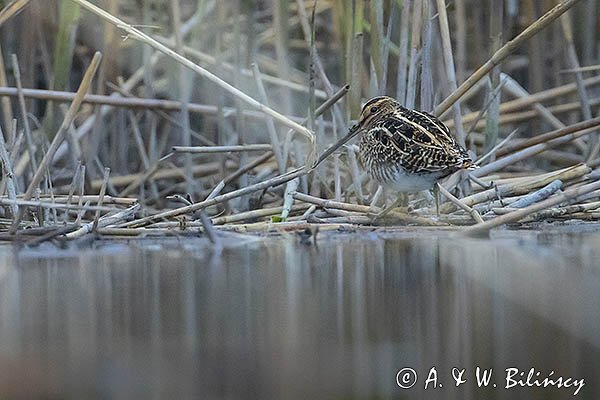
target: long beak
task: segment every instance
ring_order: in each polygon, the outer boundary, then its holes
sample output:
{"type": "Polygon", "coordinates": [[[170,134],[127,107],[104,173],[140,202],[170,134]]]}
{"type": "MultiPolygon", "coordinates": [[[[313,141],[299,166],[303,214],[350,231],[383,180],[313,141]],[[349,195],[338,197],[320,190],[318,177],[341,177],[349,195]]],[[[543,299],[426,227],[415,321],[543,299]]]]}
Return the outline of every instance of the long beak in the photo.
{"type": "Polygon", "coordinates": [[[327,149],[324,153],[322,153],[316,162],[313,166],[313,169],[319,165],[328,157],[335,152],[335,151],[346,143],[355,136],[361,131],[358,124],[356,124],[350,128],[348,134],[340,139],[334,144],[327,149]]]}

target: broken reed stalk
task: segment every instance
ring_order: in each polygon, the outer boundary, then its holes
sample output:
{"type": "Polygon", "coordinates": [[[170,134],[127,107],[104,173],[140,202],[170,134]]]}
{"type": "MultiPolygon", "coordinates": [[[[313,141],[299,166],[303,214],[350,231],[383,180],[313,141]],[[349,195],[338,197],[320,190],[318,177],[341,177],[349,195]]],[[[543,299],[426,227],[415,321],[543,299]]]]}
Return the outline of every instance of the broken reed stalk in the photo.
{"type": "Polygon", "coordinates": [[[480,177],[490,173],[495,172],[507,166],[529,158],[551,148],[568,143],[596,131],[598,129],[594,126],[579,130],[572,133],[566,132],[568,133],[562,132],[561,136],[535,145],[524,148],[523,150],[517,151],[484,166],[472,172],[472,175],[476,177],[480,177]]]}
{"type": "MultiPolygon", "coordinates": [[[[530,96],[520,97],[516,99],[505,102],[500,105],[500,114],[506,114],[512,112],[522,111],[525,108],[533,104],[555,99],[560,97],[569,95],[577,91],[577,87],[575,83],[571,83],[528,95],[530,96]]],[[[588,87],[597,86],[600,82],[600,76],[596,76],[584,80],[584,84],[588,87]]],[[[466,123],[472,122],[478,114],[478,111],[474,111],[463,116],[463,122],[466,123]]]]}
{"type": "MultiPolygon", "coordinates": [[[[108,215],[101,217],[96,225],[96,228],[103,228],[120,223],[127,220],[131,218],[138,212],[141,206],[140,204],[136,204],[126,209],[119,211],[111,215],[108,215]]],[[[78,229],[65,235],[66,239],[76,239],[81,237],[93,231],[94,222],[90,222],[85,224],[78,229]]]]}
{"type": "Polygon", "coordinates": [[[109,13],[85,0],[71,0],[97,15],[104,20],[109,22],[125,32],[131,37],[139,41],[148,45],[187,67],[225,90],[236,98],[243,101],[250,106],[270,116],[280,123],[301,134],[309,141],[310,147],[305,165],[310,165],[314,162],[315,152],[314,144],[315,140],[314,135],[311,131],[276,111],[266,106],[205,69],[147,35],[141,31],[109,13]]]}
{"type": "Polygon", "coordinates": [[[582,204],[577,204],[559,207],[551,208],[535,213],[526,217],[528,219],[535,220],[539,220],[549,218],[568,217],[572,214],[579,213],[587,213],[590,211],[594,211],[600,208],[600,201],[595,201],[597,202],[593,202],[582,204]]]}
{"type": "MultiPolygon", "coordinates": [[[[63,121],[52,141],[49,147],[33,177],[24,195],[24,200],[29,200],[38,186],[49,167],[55,154],[68,132],[68,130],[74,119],[82,103],[83,98],[89,87],[100,63],[102,57],[100,52],[96,52],[84,74],[82,81],[78,89],[74,100],[65,116],[63,121]]],[[[22,217],[23,212],[21,211],[11,227],[10,233],[14,234],[22,217]]]]}
{"type": "Polygon", "coordinates": [[[30,199],[33,192],[40,182],[45,172],[48,168],[59,146],[65,138],[68,133],[68,129],[72,123],[82,103],[85,94],[91,85],[94,76],[100,63],[102,57],[100,52],[96,52],[89,65],[84,75],[75,97],[58,131],[54,137],[50,145],[28,187],[24,195],[25,200],[30,199]]]}
{"type": "MultiPolygon", "coordinates": [[[[558,179],[564,182],[582,177],[591,172],[591,168],[584,164],[580,164],[575,166],[537,176],[524,178],[511,182],[498,184],[491,188],[468,196],[460,199],[461,203],[471,207],[478,204],[498,198],[528,193],[532,190],[534,190],[546,185],[558,179]]],[[[441,208],[441,213],[448,213],[454,210],[451,204],[444,204],[441,208]]]]}
{"type": "MultiPolygon", "coordinates": [[[[110,173],[110,168],[106,167],[104,170],[103,179],[103,183],[101,187],[100,192],[98,196],[98,206],[100,207],[102,206],[110,173]]],[[[92,231],[96,231],[98,224],[100,216],[100,212],[98,209],[95,214],[94,221],[93,219],[92,231]]]]}
{"type": "Polygon", "coordinates": [[[468,206],[462,202],[448,191],[443,185],[437,183],[438,191],[454,204],[468,213],[474,219],[476,223],[482,223],[484,222],[481,216],[477,210],[468,206]]]}
{"type": "MultiPolygon", "coordinates": [[[[545,200],[563,187],[562,181],[558,180],[554,180],[554,181],[543,187],[535,191],[530,193],[510,204],[510,208],[515,209],[524,208],[529,206],[535,203],[545,200]]],[[[498,209],[491,209],[495,212],[498,209]]]]}
{"type": "Polygon", "coordinates": [[[591,128],[595,128],[600,126],[600,117],[599,117],[583,121],[582,121],[566,127],[542,134],[537,135],[529,139],[510,145],[510,144],[497,151],[498,156],[503,156],[541,143],[548,142],[554,139],[591,128]]]}
{"type": "Polygon", "coordinates": [[[476,236],[481,235],[487,235],[491,229],[499,226],[518,221],[527,216],[546,209],[564,202],[571,202],[588,193],[595,190],[600,189],[600,180],[580,187],[569,189],[560,194],[530,206],[498,217],[470,227],[463,230],[462,233],[466,235],[476,236]]]}
{"type": "Polygon", "coordinates": [[[16,187],[15,185],[12,164],[5,144],[3,132],[0,126],[0,159],[2,163],[3,179],[6,183],[6,187],[9,199],[14,203],[10,205],[13,218],[16,218],[19,212],[18,204],[17,206],[16,201],[16,187]]]}
{"type": "Polygon", "coordinates": [[[268,188],[272,186],[277,186],[282,184],[297,177],[304,176],[307,172],[306,168],[302,167],[261,182],[203,201],[187,206],[182,207],[172,210],[161,212],[157,214],[146,217],[124,224],[124,226],[132,228],[145,226],[161,220],[165,218],[170,218],[189,213],[227,201],[248,194],[268,188]]]}
{"type": "Polygon", "coordinates": [[[440,103],[436,108],[434,112],[435,115],[441,115],[447,110],[467,92],[472,87],[508,56],[514,52],[520,45],[543,29],[581,0],[564,0],[547,12],[513,39],[509,41],[493,54],[491,58],[478,69],[466,80],[462,83],[458,89],[440,103]]]}

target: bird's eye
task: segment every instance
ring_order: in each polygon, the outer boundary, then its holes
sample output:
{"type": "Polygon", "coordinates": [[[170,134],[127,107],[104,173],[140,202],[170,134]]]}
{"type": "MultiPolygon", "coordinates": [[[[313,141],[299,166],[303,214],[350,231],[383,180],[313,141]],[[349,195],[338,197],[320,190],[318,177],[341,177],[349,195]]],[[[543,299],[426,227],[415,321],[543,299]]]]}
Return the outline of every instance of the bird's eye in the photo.
{"type": "Polygon", "coordinates": [[[379,107],[375,106],[371,108],[371,113],[376,113],[378,111],[379,107]]]}

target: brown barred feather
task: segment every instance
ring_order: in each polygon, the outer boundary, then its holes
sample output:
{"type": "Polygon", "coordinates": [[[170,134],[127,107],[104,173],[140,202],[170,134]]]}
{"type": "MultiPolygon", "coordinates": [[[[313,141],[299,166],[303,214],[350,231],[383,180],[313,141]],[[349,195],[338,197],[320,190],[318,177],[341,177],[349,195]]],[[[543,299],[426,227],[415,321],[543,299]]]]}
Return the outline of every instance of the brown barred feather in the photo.
{"type": "Polygon", "coordinates": [[[446,126],[434,116],[426,112],[408,109],[390,97],[383,96],[370,99],[363,107],[358,128],[363,132],[359,144],[359,160],[372,177],[384,185],[395,179],[413,179],[421,177],[425,180],[424,186],[433,185],[436,181],[461,169],[473,169],[474,165],[467,152],[459,145],[446,126]]]}

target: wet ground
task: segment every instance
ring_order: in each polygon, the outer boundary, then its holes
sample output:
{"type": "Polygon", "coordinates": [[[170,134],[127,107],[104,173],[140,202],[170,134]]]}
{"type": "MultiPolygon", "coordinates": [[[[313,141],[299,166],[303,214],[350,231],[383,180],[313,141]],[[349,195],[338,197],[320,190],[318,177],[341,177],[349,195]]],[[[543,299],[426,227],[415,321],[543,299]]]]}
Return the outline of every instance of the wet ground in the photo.
{"type": "Polygon", "coordinates": [[[599,399],[600,343],[600,230],[591,225],[587,229],[500,233],[492,240],[459,238],[448,233],[410,232],[320,235],[315,244],[295,236],[240,239],[217,254],[201,239],[142,240],[94,242],[85,249],[57,249],[49,245],[29,248],[0,247],[0,398],[96,398],[311,399],[571,399],[599,399]],[[489,382],[477,382],[477,366],[480,380],[491,371],[489,382]]]}

